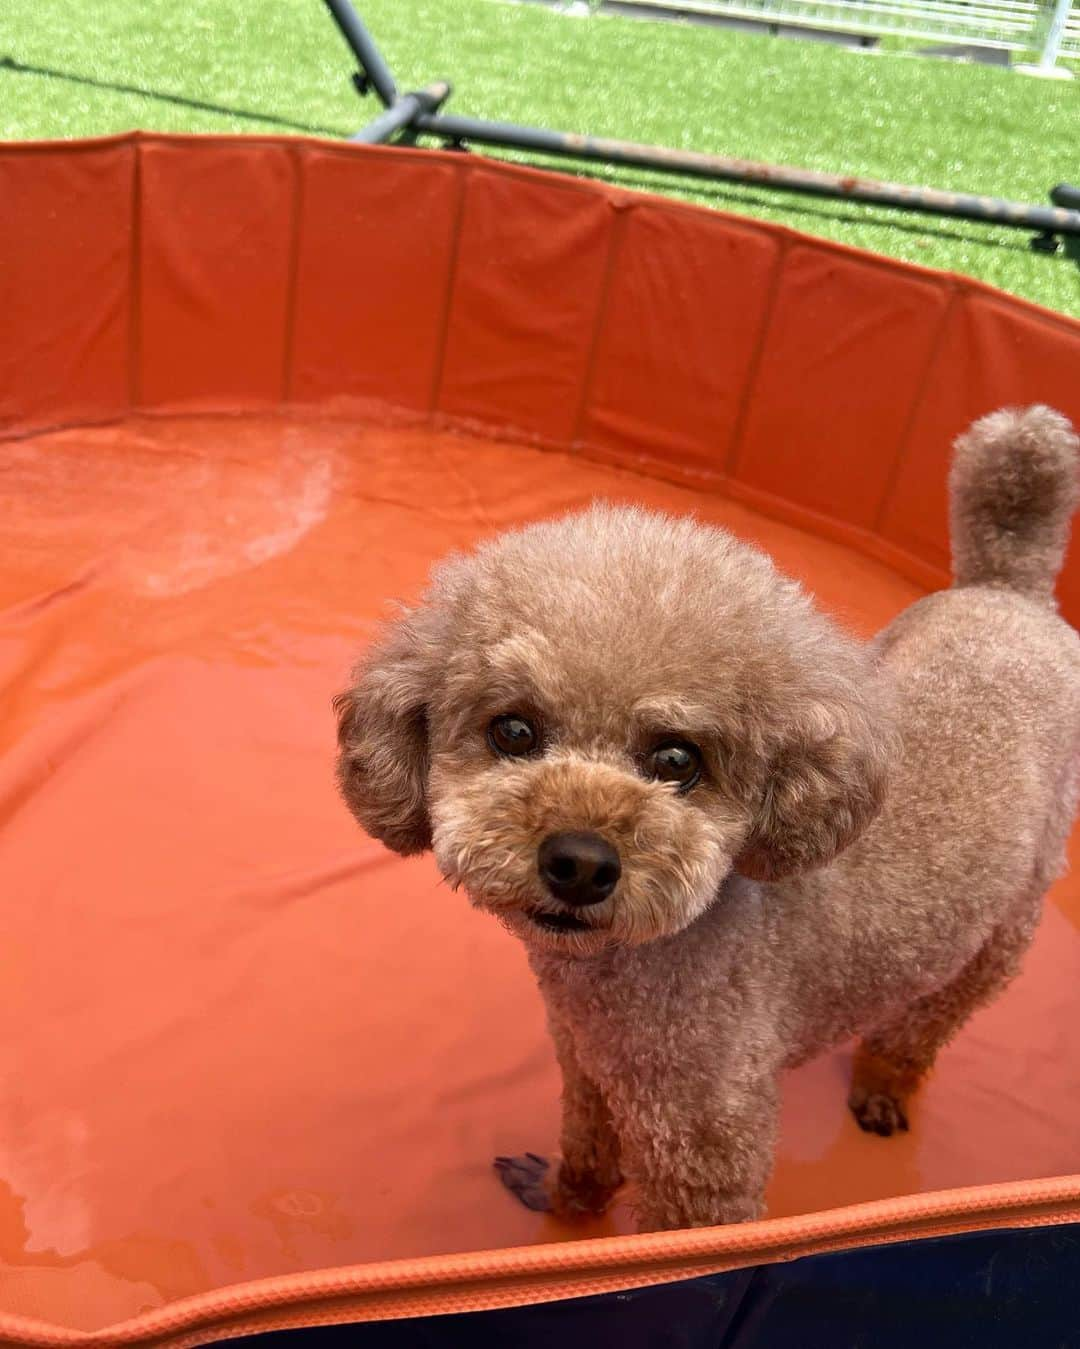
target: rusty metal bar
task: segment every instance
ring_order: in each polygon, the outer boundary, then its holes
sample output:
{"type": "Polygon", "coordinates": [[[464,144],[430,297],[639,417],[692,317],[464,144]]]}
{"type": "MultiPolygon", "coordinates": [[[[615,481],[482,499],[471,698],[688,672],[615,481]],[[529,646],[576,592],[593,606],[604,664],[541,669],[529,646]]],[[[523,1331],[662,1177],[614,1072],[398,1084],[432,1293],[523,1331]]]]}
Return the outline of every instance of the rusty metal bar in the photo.
{"type": "Polygon", "coordinates": [[[457,143],[466,142],[520,149],[555,156],[596,161],[644,169],[747,184],[817,196],[1033,230],[1048,234],[1080,234],[1080,211],[1058,207],[1027,204],[994,197],[955,193],[763,163],[692,151],[675,150],[630,142],[442,114],[417,118],[413,129],[457,143]]]}

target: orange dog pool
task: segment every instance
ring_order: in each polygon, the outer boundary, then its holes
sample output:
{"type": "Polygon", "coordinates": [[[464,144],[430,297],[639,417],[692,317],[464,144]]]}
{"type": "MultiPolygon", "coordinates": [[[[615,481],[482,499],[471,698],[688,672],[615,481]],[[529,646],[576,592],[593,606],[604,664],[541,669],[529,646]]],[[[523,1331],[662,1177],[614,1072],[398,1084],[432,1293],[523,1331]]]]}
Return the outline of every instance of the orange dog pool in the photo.
{"type": "MultiPolygon", "coordinates": [[[[1057,885],[1023,977],[945,1052],[906,1136],[885,1142],[859,1133],[844,1107],[849,1052],[841,1050],[790,1076],[769,1220],[739,1228],[634,1237],[628,1208],[574,1230],[515,1206],[490,1170],[495,1153],[556,1150],[559,1083],[539,1000],[519,946],[440,883],[431,859],[400,860],[360,835],[334,793],[332,695],[392,599],[416,596],[434,559],[505,528],[605,499],[697,514],[763,546],[851,628],[869,634],[946,574],[944,467],[952,437],[973,417],[1009,401],[1049,401],[1080,422],[1080,325],[978,286],[693,207],[451,154],[288,141],[138,138],[0,149],[0,486],[5,535],[0,570],[0,854],[5,1082],[0,1108],[0,1342],[7,1345],[192,1344],[262,1329],[512,1305],[656,1283],[820,1251],[957,1231],[1080,1221],[1080,882],[1057,885]]],[[[1074,556],[1060,587],[1065,614],[1080,619],[1080,565],[1074,556]]]]}

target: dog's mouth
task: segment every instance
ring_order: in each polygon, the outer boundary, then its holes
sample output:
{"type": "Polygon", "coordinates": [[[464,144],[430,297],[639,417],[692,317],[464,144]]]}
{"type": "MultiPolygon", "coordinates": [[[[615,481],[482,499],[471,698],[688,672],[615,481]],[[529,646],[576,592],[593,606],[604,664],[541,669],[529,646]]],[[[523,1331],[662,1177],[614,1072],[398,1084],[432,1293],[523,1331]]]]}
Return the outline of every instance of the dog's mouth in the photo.
{"type": "Polygon", "coordinates": [[[596,930],[593,925],[586,922],[569,912],[553,912],[531,911],[527,916],[535,925],[548,932],[563,933],[591,932],[596,930]]]}

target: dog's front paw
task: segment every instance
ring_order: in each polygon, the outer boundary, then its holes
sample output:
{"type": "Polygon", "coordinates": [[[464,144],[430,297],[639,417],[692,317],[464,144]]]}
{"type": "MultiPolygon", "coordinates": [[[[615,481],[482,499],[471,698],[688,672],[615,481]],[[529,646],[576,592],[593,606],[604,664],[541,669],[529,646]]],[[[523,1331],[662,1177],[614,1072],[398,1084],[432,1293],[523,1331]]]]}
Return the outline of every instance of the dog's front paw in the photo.
{"type": "Polygon", "coordinates": [[[500,1156],[495,1158],[494,1167],[503,1185],[528,1209],[538,1212],[551,1212],[554,1206],[548,1180],[549,1162],[536,1154],[526,1153],[519,1156],[500,1156]]]}
{"type": "Polygon", "coordinates": [[[571,1169],[564,1160],[560,1166],[555,1184],[551,1188],[551,1211],[560,1217],[569,1220],[604,1215],[621,1181],[621,1176],[603,1177],[592,1171],[578,1172],[571,1169]]]}
{"type": "Polygon", "coordinates": [[[901,1101],[891,1094],[881,1091],[870,1091],[856,1087],[851,1093],[848,1104],[855,1119],[861,1129],[882,1137],[892,1136],[895,1132],[908,1132],[909,1122],[901,1101]]]}
{"type": "Polygon", "coordinates": [[[574,1172],[563,1161],[553,1179],[549,1161],[537,1154],[527,1153],[519,1156],[501,1156],[495,1158],[494,1167],[502,1183],[525,1207],[537,1212],[548,1212],[567,1221],[602,1215],[606,1210],[621,1178],[611,1183],[590,1172],[574,1172]]]}

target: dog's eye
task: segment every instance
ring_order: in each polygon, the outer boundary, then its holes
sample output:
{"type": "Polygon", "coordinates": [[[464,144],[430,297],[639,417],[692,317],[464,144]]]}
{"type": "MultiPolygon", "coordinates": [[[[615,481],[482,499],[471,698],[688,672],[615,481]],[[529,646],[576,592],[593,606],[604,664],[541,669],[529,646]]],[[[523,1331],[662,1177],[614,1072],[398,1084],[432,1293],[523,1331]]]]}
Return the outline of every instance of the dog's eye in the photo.
{"type": "Polygon", "coordinates": [[[525,718],[512,714],[496,717],[490,724],[487,735],[488,742],[498,754],[509,757],[518,757],[532,754],[539,748],[540,738],[537,728],[525,718]]]}
{"type": "Polygon", "coordinates": [[[702,755],[697,746],[688,741],[672,740],[663,743],[650,752],[645,760],[645,769],[649,776],[658,781],[674,783],[681,791],[689,791],[701,777],[702,755]]]}

